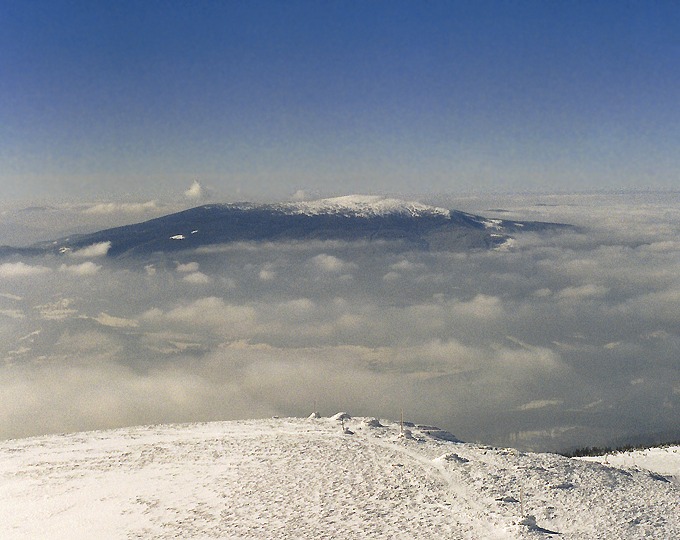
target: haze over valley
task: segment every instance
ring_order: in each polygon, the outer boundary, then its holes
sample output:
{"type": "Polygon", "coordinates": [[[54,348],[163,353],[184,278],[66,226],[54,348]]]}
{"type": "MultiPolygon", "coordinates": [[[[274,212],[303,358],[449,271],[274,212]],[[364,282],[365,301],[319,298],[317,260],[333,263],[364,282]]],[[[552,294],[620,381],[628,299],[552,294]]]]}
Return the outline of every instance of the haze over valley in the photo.
{"type": "MultiPolygon", "coordinates": [[[[151,423],[307,415],[316,402],[325,414],[351,406],[355,413],[395,418],[403,408],[416,421],[439,424],[464,440],[542,450],[670,437],[677,432],[680,391],[676,364],[679,232],[676,194],[629,194],[478,196],[418,203],[424,208],[454,208],[488,219],[504,220],[570,223],[573,227],[543,231],[514,231],[508,241],[496,246],[432,249],[394,239],[314,239],[220,243],[176,251],[150,251],[127,257],[110,256],[116,248],[103,240],[71,251],[32,256],[11,255],[0,261],[0,310],[3,351],[0,434],[3,438],[151,423]]],[[[112,206],[97,226],[99,204],[5,210],[2,219],[15,225],[45,223],[42,239],[78,219],[88,219],[91,232],[104,225],[140,222],[170,210],[170,202],[112,206]]],[[[390,198],[368,197],[370,207],[390,198]]]]}

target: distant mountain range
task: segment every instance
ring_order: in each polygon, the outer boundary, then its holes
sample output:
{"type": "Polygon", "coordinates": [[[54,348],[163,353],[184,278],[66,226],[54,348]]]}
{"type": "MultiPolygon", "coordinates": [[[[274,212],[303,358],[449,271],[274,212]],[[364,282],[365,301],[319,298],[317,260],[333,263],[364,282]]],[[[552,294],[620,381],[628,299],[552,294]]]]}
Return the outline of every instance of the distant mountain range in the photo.
{"type": "Polygon", "coordinates": [[[24,248],[0,247],[0,255],[23,254],[36,255],[44,253],[68,253],[94,245],[108,243],[108,256],[141,256],[153,253],[193,249],[203,246],[239,242],[266,242],[320,240],[363,241],[399,241],[411,247],[426,249],[455,251],[478,248],[495,248],[509,244],[515,234],[527,231],[550,231],[572,227],[564,224],[493,219],[458,211],[377,196],[353,195],[308,202],[269,204],[237,203],[204,205],[144,222],[43,242],[24,248]]]}

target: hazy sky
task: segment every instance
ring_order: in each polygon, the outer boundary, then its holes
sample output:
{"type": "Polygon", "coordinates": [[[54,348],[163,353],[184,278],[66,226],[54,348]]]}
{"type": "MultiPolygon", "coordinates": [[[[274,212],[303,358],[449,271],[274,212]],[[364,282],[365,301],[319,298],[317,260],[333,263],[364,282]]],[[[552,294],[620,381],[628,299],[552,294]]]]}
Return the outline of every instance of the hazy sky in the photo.
{"type": "Polygon", "coordinates": [[[222,198],[284,197],[301,188],[319,196],[355,192],[461,192],[473,190],[666,189],[678,188],[680,117],[677,97],[680,86],[680,5],[676,2],[565,2],[345,1],[103,2],[51,0],[0,2],[0,184],[5,200],[44,197],[87,198],[157,196],[183,192],[195,177],[222,198]]]}

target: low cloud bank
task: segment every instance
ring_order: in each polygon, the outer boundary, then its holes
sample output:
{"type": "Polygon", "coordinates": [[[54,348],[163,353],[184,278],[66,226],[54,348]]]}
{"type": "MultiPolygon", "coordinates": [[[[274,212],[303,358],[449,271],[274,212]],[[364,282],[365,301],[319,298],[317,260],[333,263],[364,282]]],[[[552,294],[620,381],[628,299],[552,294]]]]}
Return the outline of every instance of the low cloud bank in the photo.
{"type": "Polygon", "coordinates": [[[107,241],[105,242],[100,242],[72,252],[70,254],[71,257],[80,258],[89,258],[102,257],[107,255],[111,247],[111,241],[107,241]]]}
{"type": "Polygon", "coordinates": [[[156,210],[158,207],[157,201],[154,200],[141,203],[100,203],[89,206],[82,211],[86,214],[97,215],[104,215],[121,213],[130,214],[141,214],[150,211],[156,210]]]}
{"type": "Polygon", "coordinates": [[[223,250],[180,253],[145,261],[99,259],[69,266],[60,257],[0,263],[0,438],[145,423],[244,418],[271,415],[307,415],[315,405],[324,415],[348,408],[352,413],[397,418],[401,409],[414,421],[439,424],[464,439],[546,450],[561,449],[680,429],[680,276],[676,270],[680,254],[680,228],[676,202],[667,198],[646,203],[642,212],[635,198],[548,197],[544,200],[510,199],[503,202],[509,216],[583,224],[583,231],[550,236],[521,235],[512,250],[457,253],[395,250],[388,244],[352,244],[334,243],[239,245],[223,250]]]}
{"type": "Polygon", "coordinates": [[[35,276],[49,272],[51,270],[44,266],[27,264],[23,262],[18,262],[14,263],[6,263],[0,264],[0,278],[4,278],[6,279],[35,276]]]}

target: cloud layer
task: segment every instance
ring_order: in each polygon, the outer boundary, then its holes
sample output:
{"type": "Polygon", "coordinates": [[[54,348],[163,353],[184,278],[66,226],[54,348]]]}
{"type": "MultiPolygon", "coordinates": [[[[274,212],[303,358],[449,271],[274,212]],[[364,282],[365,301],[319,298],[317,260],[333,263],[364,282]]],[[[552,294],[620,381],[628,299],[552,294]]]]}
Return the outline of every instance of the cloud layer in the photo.
{"type": "Polygon", "coordinates": [[[345,408],[352,413],[397,418],[401,409],[414,421],[439,424],[464,439],[542,449],[611,442],[619,438],[678,430],[680,399],[680,273],[680,223],[677,200],[564,195],[473,202],[504,216],[570,222],[584,227],[581,231],[552,236],[521,235],[512,250],[459,253],[403,251],[388,243],[333,243],[238,245],[141,261],[103,259],[104,246],[96,246],[76,265],[57,257],[0,263],[0,437],[9,437],[145,423],[239,418],[267,415],[307,415],[315,405],[326,415],[345,408]]]}

